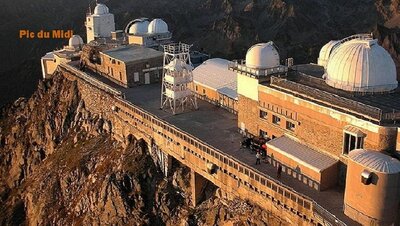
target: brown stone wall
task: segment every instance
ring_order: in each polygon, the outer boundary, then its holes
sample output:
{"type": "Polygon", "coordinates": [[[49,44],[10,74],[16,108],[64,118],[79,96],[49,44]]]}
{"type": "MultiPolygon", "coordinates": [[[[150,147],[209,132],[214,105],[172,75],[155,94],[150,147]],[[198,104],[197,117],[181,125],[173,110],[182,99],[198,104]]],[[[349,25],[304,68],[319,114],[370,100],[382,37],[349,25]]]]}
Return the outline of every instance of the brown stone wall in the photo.
{"type": "MultiPolygon", "coordinates": [[[[260,128],[267,131],[270,136],[279,136],[285,133],[290,133],[317,150],[324,151],[338,157],[341,156],[343,148],[343,135],[344,127],[351,124],[344,120],[359,120],[350,116],[342,115],[335,117],[329,116],[329,109],[308,103],[303,103],[299,104],[293,97],[279,93],[271,89],[273,91],[269,93],[261,91],[259,93],[259,104],[265,106],[269,104],[270,114],[268,120],[259,120],[259,124],[260,128]],[[290,121],[296,124],[295,130],[291,131],[286,128],[286,121],[290,121]],[[278,126],[272,123],[272,115],[277,115],[281,120],[281,124],[278,126]],[[275,110],[271,110],[273,105],[275,110]]],[[[363,122],[366,126],[375,127],[370,130],[358,127],[366,136],[364,140],[364,148],[381,150],[380,145],[393,147],[396,141],[396,135],[391,130],[390,135],[385,135],[389,129],[379,129],[379,131],[370,131],[380,127],[367,122],[363,122]]],[[[249,119],[254,121],[254,118],[249,119]]]]}
{"type": "Polygon", "coordinates": [[[259,112],[257,104],[257,102],[246,97],[241,95],[239,95],[238,100],[238,127],[241,128],[241,124],[244,123],[245,125],[246,132],[251,133],[249,134],[257,135],[259,134],[258,125],[259,112]]]}

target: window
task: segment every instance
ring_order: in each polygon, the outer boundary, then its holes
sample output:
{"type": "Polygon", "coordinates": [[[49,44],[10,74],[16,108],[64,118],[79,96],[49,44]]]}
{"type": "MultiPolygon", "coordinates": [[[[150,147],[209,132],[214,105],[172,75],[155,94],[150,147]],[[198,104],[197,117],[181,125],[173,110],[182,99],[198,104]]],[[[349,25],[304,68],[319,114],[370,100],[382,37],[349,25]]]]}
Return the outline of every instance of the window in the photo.
{"type": "Polygon", "coordinates": [[[198,86],[196,84],[195,89],[195,91],[198,91],[198,86]]]}
{"type": "Polygon", "coordinates": [[[122,81],[122,74],[123,73],[119,72],[120,77],[120,81],[122,81]]]}
{"type": "Polygon", "coordinates": [[[260,110],[260,118],[265,119],[267,119],[268,113],[262,110],[260,110]]]}
{"type": "Polygon", "coordinates": [[[206,92],[204,88],[203,90],[203,94],[207,93],[206,92]]]}
{"type": "Polygon", "coordinates": [[[268,137],[268,135],[266,131],[260,129],[259,132],[259,136],[264,138],[268,137]]]}
{"type": "Polygon", "coordinates": [[[274,124],[280,125],[280,120],[281,122],[280,118],[275,115],[273,115],[272,119],[274,124]]]}
{"type": "Polygon", "coordinates": [[[120,63],[121,62],[117,61],[117,64],[120,65],[120,63]]]}
{"type": "Polygon", "coordinates": [[[357,136],[355,133],[354,135],[346,132],[344,132],[343,150],[343,154],[347,154],[351,151],[355,149],[358,149],[363,148],[364,141],[364,137],[362,136],[357,136]]]}
{"type": "Polygon", "coordinates": [[[139,82],[139,73],[138,72],[134,72],[134,82],[139,82]]]}
{"type": "Polygon", "coordinates": [[[295,124],[289,121],[286,121],[286,129],[293,131],[295,130],[295,124]]]}

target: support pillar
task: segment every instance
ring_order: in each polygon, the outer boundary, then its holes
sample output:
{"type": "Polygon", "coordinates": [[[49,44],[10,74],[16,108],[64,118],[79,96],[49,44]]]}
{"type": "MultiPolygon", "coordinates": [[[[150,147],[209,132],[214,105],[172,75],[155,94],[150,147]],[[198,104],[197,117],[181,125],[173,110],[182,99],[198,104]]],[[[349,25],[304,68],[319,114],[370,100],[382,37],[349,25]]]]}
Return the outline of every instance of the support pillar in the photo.
{"type": "Polygon", "coordinates": [[[194,207],[199,203],[200,203],[204,195],[204,190],[207,183],[207,179],[204,178],[204,177],[197,173],[192,169],[191,170],[191,192],[192,204],[194,207]]]}
{"type": "Polygon", "coordinates": [[[161,150],[158,146],[153,143],[150,145],[149,146],[150,154],[153,159],[153,160],[157,166],[159,166],[165,177],[167,177],[172,167],[172,157],[166,153],[161,150]]]}

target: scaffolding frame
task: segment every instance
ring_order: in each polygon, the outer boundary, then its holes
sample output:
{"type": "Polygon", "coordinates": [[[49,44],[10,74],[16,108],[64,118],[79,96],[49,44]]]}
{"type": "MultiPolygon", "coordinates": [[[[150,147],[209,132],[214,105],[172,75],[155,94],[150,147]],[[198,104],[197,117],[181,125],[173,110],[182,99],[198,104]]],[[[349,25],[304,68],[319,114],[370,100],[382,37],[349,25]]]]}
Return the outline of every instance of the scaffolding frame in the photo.
{"type": "Polygon", "coordinates": [[[160,108],[167,111],[170,110],[173,115],[185,112],[188,109],[197,110],[198,108],[196,96],[193,92],[194,88],[193,77],[192,69],[193,71],[193,66],[190,59],[190,49],[192,45],[190,45],[183,43],[173,43],[162,46],[164,50],[163,69],[163,74],[161,92],[161,104],[160,108]],[[189,66],[184,69],[186,73],[173,73],[168,67],[173,61],[189,66]],[[173,77],[173,83],[167,79],[167,76],[173,77]],[[185,78],[183,79],[177,80],[180,78],[185,78]]]}

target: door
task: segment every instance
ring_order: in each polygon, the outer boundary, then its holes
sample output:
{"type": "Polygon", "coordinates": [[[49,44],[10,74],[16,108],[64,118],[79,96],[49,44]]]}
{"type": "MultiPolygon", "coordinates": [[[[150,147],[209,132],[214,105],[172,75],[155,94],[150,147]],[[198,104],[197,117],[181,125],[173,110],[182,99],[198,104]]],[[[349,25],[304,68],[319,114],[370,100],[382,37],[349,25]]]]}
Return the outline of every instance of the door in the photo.
{"type": "Polygon", "coordinates": [[[148,73],[146,73],[144,74],[145,78],[145,84],[150,84],[150,74],[148,73]]]}

